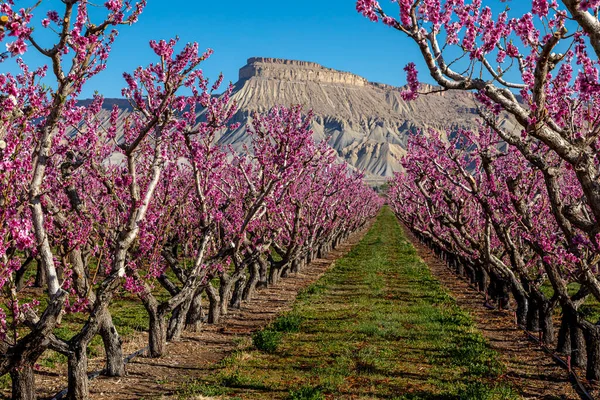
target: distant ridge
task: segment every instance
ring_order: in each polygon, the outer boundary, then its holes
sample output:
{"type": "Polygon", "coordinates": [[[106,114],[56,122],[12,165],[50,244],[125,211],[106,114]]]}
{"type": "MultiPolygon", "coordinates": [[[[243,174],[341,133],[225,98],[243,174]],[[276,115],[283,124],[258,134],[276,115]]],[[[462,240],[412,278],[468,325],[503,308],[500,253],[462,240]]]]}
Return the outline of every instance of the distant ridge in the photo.
{"type": "MultiPolygon", "coordinates": [[[[370,82],[358,75],[325,67],[313,62],[261,57],[251,57],[239,71],[239,78],[232,97],[238,104],[239,109],[232,120],[242,123],[237,130],[225,132],[219,139],[220,143],[230,145],[238,151],[244,151],[244,146],[249,140],[246,127],[254,112],[265,112],[277,105],[302,104],[306,110],[313,109],[314,115],[312,127],[316,140],[327,140],[338,153],[339,157],[357,169],[365,171],[372,182],[381,182],[402,169],[399,160],[404,153],[408,134],[423,129],[433,129],[443,132],[461,129],[478,129],[477,102],[472,94],[464,91],[447,91],[424,95],[411,102],[404,101],[400,94],[405,88],[370,82]]],[[[106,99],[104,107],[108,112],[114,103],[122,107],[124,117],[130,108],[128,103],[121,99],[106,99]]],[[[433,92],[439,88],[429,85],[422,85],[420,92],[433,92]]],[[[509,119],[504,119],[502,123],[512,128],[509,119]]]]}
{"type": "MultiPolygon", "coordinates": [[[[240,109],[234,118],[243,125],[236,132],[226,132],[221,141],[239,148],[246,139],[244,125],[255,111],[264,112],[277,104],[285,105],[300,104],[314,112],[313,128],[317,139],[327,138],[340,157],[356,168],[366,171],[371,180],[380,181],[402,169],[398,159],[404,154],[407,135],[418,130],[432,128],[440,131],[464,129],[478,129],[477,103],[472,94],[462,91],[446,91],[421,96],[415,101],[407,102],[402,99],[401,92],[406,88],[371,82],[358,75],[325,67],[313,62],[261,57],[252,57],[247,60],[247,64],[240,69],[239,78],[233,98],[237,101],[240,109]]],[[[422,85],[420,92],[434,92],[440,88],[430,85],[422,85]]]]}

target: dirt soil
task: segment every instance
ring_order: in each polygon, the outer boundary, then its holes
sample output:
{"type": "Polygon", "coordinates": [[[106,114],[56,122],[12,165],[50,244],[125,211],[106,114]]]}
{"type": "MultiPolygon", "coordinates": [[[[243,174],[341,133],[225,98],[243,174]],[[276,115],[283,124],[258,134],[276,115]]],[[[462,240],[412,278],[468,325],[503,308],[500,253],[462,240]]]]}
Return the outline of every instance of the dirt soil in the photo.
{"type": "MultiPolygon", "coordinates": [[[[240,310],[232,310],[219,324],[203,326],[202,332],[184,332],[181,341],[167,345],[167,355],[159,359],[136,357],[127,366],[127,376],[120,378],[99,377],[90,382],[91,399],[127,399],[158,398],[172,394],[178,388],[195,378],[204,376],[214,372],[211,368],[237,348],[237,343],[249,337],[251,333],[264,327],[278,315],[290,309],[299,291],[317,280],[333,265],[334,261],[349,252],[363,237],[371,226],[372,222],[365,229],[350,236],[349,240],[339,246],[322,259],[317,259],[303,269],[300,273],[284,278],[274,287],[258,290],[254,299],[244,303],[240,310]]],[[[58,392],[67,382],[61,382],[58,372],[55,376],[37,376],[40,392],[50,394],[58,392]]],[[[141,334],[133,340],[128,340],[123,350],[128,354],[146,346],[147,335],[141,334]]],[[[102,358],[90,361],[90,369],[101,368],[102,358]]]]}
{"type": "Polygon", "coordinates": [[[418,254],[430,268],[433,274],[450,292],[460,307],[469,312],[475,321],[477,327],[488,341],[491,348],[495,350],[506,367],[505,377],[525,399],[580,399],[579,395],[572,386],[566,370],[556,364],[552,358],[526,337],[523,331],[517,328],[512,312],[488,309],[484,305],[484,299],[482,295],[469,286],[467,282],[459,278],[448,269],[443,261],[438,258],[433,252],[419,242],[406,227],[402,226],[407,236],[417,250],[418,254]]]}

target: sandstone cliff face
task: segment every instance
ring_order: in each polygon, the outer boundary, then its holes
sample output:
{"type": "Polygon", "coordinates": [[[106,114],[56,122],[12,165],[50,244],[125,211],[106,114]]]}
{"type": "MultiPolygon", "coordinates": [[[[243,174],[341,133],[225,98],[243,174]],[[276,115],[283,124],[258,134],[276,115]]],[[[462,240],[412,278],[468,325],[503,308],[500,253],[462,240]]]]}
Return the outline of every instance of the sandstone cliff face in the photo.
{"type": "Polygon", "coordinates": [[[270,58],[255,57],[248,59],[247,65],[240,69],[239,78],[241,80],[256,77],[267,79],[297,81],[307,81],[321,83],[346,84],[356,86],[365,86],[369,84],[367,80],[359,76],[347,72],[343,72],[323,67],[316,63],[300,61],[270,58]]]}
{"type": "MultiPolygon", "coordinates": [[[[407,135],[418,130],[432,128],[440,131],[477,128],[477,103],[470,93],[455,91],[439,92],[421,96],[416,101],[406,102],[401,97],[402,88],[370,82],[360,76],[323,67],[316,63],[268,58],[250,58],[246,66],[240,68],[240,79],[237,83],[234,97],[240,108],[234,119],[243,124],[236,132],[228,132],[219,140],[240,150],[247,139],[245,124],[254,112],[265,112],[275,105],[302,104],[307,110],[312,109],[315,115],[312,127],[318,140],[326,139],[344,160],[356,168],[366,171],[372,180],[381,180],[402,169],[398,159],[404,154],[407,135]]],[[[437,88],[424,85],[420,92],[435,92],[437,88]]]]}

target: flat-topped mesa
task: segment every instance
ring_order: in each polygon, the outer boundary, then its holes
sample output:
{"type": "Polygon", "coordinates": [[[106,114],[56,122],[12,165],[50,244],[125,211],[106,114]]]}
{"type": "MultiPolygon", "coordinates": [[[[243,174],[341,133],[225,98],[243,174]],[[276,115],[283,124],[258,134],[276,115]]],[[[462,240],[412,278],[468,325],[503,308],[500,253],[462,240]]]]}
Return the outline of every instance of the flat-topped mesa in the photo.
{"type": "Polygon", "coordinates": [[[239,70],[239,79],[249,79],[253,77],[258,77],[266,79],[274,79],[288,81],[301,81],[342,84],[357,86],[367,86],[369,83],[366,79],[351,73],[339,71],[324,67],[314,62],[310,62],[273,58],[254,57],[248,59],[247,64],[239,70]]]}

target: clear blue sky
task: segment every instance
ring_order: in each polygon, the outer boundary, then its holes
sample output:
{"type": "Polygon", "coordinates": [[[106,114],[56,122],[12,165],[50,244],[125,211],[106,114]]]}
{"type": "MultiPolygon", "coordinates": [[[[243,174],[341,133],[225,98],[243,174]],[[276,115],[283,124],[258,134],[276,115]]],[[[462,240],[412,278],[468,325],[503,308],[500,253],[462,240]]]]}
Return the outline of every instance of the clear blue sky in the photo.
{"type": "MultiPolygon", "coordinates": [[[[239,68],[245,64],[247,58],[254,56],[275,57],[313,61],[332,68],[353,72],[370,80],[399,86],[405,84],[405,74],[402,69],[407,62],[414,61],[420,66],[421,78],[427,77],[416,51],[416,47],[398,32],[381,24],[372,23],[355,12],[355,0],[264,0],[258,1],[238,0],[200,1],[184,0],[148,0],[148,6],[136,25],[120,27],[120,34],[113,48],[107,70],[89,82],[83,96],[88,97],[96,90],[107,97],[120,97],[120,90],[123,85],[122,73],[154,61],[147,42],[152,39],[167,39],[178,35],[182,42],[198,41],[200,48],[211,48],[216,52],[203,66],[206,75],[213,80],[223,71],[226,81],[237,81],[239,68]]],[[[508,4],[513,8],[530,9],[530,0],[514,0],[508,4]]],[[[497,0],[488,0],[483,3],[494,4],[496,9],[502,9],[508,5],[497,0]]],[[[61,3],[57,0],[44,0],[44,6],[60,8],[61,3]]],[[[382,5],[388,3],[393,11],[397,6],[386,0],[381,0],[382,5]]],[[[9,66],[0,64],[0,72],[9,66]]]]}

